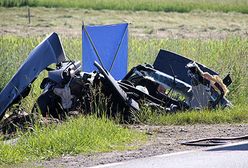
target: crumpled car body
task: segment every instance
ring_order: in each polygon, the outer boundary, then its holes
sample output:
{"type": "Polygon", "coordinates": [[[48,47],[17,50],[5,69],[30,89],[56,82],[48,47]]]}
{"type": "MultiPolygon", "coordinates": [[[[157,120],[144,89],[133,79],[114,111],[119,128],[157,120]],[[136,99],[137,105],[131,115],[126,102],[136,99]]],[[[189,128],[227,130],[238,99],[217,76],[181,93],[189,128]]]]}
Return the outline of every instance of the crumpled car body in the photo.
{"type": "Polygon", "coordinates": [[[45,68],[54,63],[56,64],[60,63],[65,60],[65,54],[59,38],[57,34],[56,33],[52,33],[34,49],[31,52],[28,57],[20,67],[8,83],[3,89],[0,94],[0,113],[1,119],[3,117],[6,110],[10,105],[18,101],[28,95],[29,91],[29,87],[30,85],[45,68]]]}
{"type": "MultiPolygon", "coordinates": [[[[189,109],[214,108],[218,105],[224,107],[228,107],[232,106],[230,102],[226,98],[224,94],[213,89],[213,87],[208,84],[205,84],[209,80],[205,80],[205,83],[198,77],[196,78],[197,74],[195,72],[191,72],[189,66],[193,64],[198,67],[200,71],[207,73],[211,76],[218,76],[218,73],[212,70],[201,64],[195,62],[187,58],[172,52],[161,49],[153,65],[139,65],[131,69],[127,75],[125,76],[123,80],[131,82],[135,86],[141,85],[147,88],[150,94],[159,99],[166,98],[167,102],[168,102],[167,106],[176,105],[179,110],[185,109],[189,109]],[[181,94],[184,98],[184,101],[177,100],[173,102],[168,100],[171,98],[170,93],[172,92],[181,94]],[[164,92],[167,91],[167,93],[164,92]]],[[[223,84],[229,86],[232,82],[230,75],[226,75],[228,76],[223,80],[223,84]]]]}

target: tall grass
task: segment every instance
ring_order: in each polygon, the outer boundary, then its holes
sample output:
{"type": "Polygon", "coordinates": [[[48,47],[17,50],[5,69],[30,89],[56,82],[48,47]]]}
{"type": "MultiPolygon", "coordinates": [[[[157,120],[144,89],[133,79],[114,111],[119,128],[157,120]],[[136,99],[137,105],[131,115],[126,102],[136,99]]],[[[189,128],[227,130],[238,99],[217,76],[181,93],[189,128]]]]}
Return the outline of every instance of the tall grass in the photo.
{"type": "MultiPolygon", "coordinates": [[[[153,63],[160,48],[167,49],[186,56],[207,66],[220,73],[223,78],[227,73],[231,73],[233,79],[233,83],[230,87],[230,92],[229,97],[233,102],[234,104],[241,103],[248,103],[248,89],[247,85],[248,77],[248,39],[236,38],[235,37],[222,40],[189,40],[191,39],[183,40],[184,39],[176,40],[163,40],[149,39],[145,40],[143,39],[131,38],[129,41],[129,69],[141,63],[153,63]]],[[[1,75],[0,90],[1,90],[33,48],[43,39],[41,38],[35,38],[31,37],[27,38],[11,36],[4,36],[0,38],[0,69],[1,75]]],[[[67,55],[71,59],[81,60],[81,39],[73,38],[61,38],[67,55]]],[[[34,94],[38,90],[39,80],[34,88],[34,94]]]]}
{"type": "Polygon", "coordinates": [[[247,105],[242,104],[244,105],[235,105],[234,108],[230,109],[219,109],[211,111],[207,110],[193,111],[180,112],[174,113],[164,113],[163,111],[159,110],[154,110],[147,108],[142,109],[141,111],[136,114],[137,119],[142,123],[146,124],[159,125],[173,125],[204,124],[220,124],[227,123],[225,124],[240,123],[248,123],[248,110],[247,105]]]}
{"type": "Polygon", "coordinates": [[[118,126],[113,122],[104,118],[98,119],[95,117],[89,117],[83,118],[81,117],[76,119],[70,120],[62,124],[58,125],[51,125],[46,127],[42,127],[37,124],[33,132],[28,132],[22,135],[19,139],[15,145],[7,144],[0,140],[0,166],[5,165],[22,162],[29,161],[52,158],[57,157],[63,155],[73,155],[81,153],[86,154],[98,152],[107,152],[115,150],[119,150],[130,149],[138,147],[130,144],[140,142],[145,140],[145,135],[140,133],[118,126]]]}
{"type": "Polygon", "coordinates": [[[219,1],[211,0],[186,0],[188,1],[180,0],[138,0],[140,1],[134,0],[128,0],[124,1],[120,0],[75,0],[71,1],[65,0],[0,0],[0,6],[8,7],[19,6],[27,6],[25,5],[33,6],[56,7],[66,7],[91,9],[102,10],[100,9],[121,10],[130,10],[137,11],[141,10],[154,11],[177,12],[189,12],[193,10],[201,10],[205,11],[209,10],[213,11],[230,12],[235,12],[248,13],[248,4],[247,0],[217,0],[219,1]]]}

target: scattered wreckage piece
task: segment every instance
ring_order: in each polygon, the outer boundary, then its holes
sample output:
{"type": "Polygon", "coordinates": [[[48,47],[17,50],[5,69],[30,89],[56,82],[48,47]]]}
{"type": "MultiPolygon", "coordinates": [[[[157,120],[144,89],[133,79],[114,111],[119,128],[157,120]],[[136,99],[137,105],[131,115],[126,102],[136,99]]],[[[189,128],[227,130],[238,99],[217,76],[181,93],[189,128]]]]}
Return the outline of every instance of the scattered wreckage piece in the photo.
{"type": "Polygon", "coordinates": [[[191,97],[187,103],[190,107],[195,109],[200,108],[214,108],[218,105],[224,108],[227,107],[231,107],[232,105],[230,101],[226,99],[225,94],[220,90],[225,90],[227,91],[226,87],[228,87],[232,82],[232,80],[229,73],[222,81],[218,75],[218,73],[210,69],[205,66],[187,58],[175,53],[168,51],[164,50],[160,50],[156,59],[153,65],[155,69],[184,82],[191,85],[192,89],[190,91],[191,97]],[[220,86],[217,89],[210,83],[215,83],[220,86]],[[212,79],[205,77],[207,76],[203,74],[207,74],[212,79]]]}
{"type": "Polygon", "coordinates": [[[54,118],[63,118],[71,111],[80,111],[84,114],[90,114],[95,108],[93,104],[97,104],[94,93],[94,89],[100,89],[101,94],[107,99],[107,116],[115,116],[121,114],[125,122],[131,120],[134,113],[140,110],[142,105],[155,106],[159,107],[165,112],[181,111],[189,109],[208,108],[215,108],[219,105],[224,108],[232,104],[224,97],[228,91],[226,87],[230,85],[232,81],[229,74],[223,81],[218,77],[218,74],[210,69],[189,59],[171,52],[163,50],[160,51],[153,65],[138,65],[130,70],[122,80],[116,81],[110,73],[104,66],[95,61],[94,64],[98,71],[88,73],[81,70],[81,62],[67,61],[60,41],[56,33],[53,33],[47,38],[31,52],[29,56],[0,94],[0,115],[3,116],[7,108],[13,104],[18,102],[23,98],[28,95],[28,91],[33,81],[36,79],[40,72],[46,69],[48,72],[48,77],[42,80],[40,87],[44,91],[38,98],[36,103],[34,109],[38,108],[43,117],[50,116],[54,118]],[[56,64],[56,69],[48,68],[52,63],[56,64]]]}
{"type": "Polygon", "coordinates": [[[0,132],[2,132],[4,134],[8,134],[8,135],[17,131],[17,130],[21,130],[25,131],[26,130],[31,129],[34,123],[34,114],[30,114],[23,111],[16,111],[14,112],[4,120],[0,122],[0,132]]]}
{"type": "Polygon", "coordinates": [[[5,87],[3,89],[0,93],[0,119],[4,116],[6,109],[12,105],[20,101],[20,100],[28,95],[31,87],[31,85],[40,73],[42,71],[46,68],[51,64],[53,63],[57,63],[57,64],[65,60],[65,56],[64,51],[58,36],[56,33],[53,33],[49,36],[43,41],[30,53],[28,57],[5,87]]]}
{"type": "Polygon", "coordinates": [[[38,108],[40,109],[41,113],[44,117],[50,115],[55,118],[63,118],[68,111],[76,110],[77,108],[81,108],[82,113],[90,113],[93,109],[93,104],[96,99],[94,99],[94,94],[93,89],[96,87],[101,90],[107,99],[109,104],[107,104],[108,109],[107,114],[110,115],[114,115],[116,111],[120,111],[124,113],[123,115],[127,117],[126,113],[128,113],[130,107],[133,110],[139,110],[139,105],[134,100],[127,96],[126,92],[122,90],[117,82],[111,75],[111,74],[96,62],[94,64],[100,72],[96,72],[88,73],[79,71],[80,65],[78,64],[74,66],[68,66],[75,64],[73,62],[69,62],[61,67],[57,67],[57,70],[52,71],[48,72],[48,78],[45,78],[42,83],[43,93],[39,97],[37,101],[38,108]],[[60,78],[58,77],[62,77],[62,80],[54,80],[60,78]],[[50,76],[49,73],[55,74],[50,76]],[[56,73],[52,72],[56,71],[56,73]]]}
{"type": "Polygon", "coordinates": [[[66,111],[77,103],[74,99],[76,97],[80,97],[83,93],[84,95],[84,90],[88,88],[84,88],[84,83],[78,83],[80,82],[77,77],[76,74],[80,73],[81,67],[81,62],[68,61],[64,62],[63,62],[56,65],[56,69],[49,69],[48,73],[48,77],[43,79],[42,84],[41,82],[40,88],[44,90],[43,91],[41,95],[39,96],[37,100],[37,104],[43,117],[50,115],[54,117],[55,118],[63,118],[65,115],[65,111],[66,111]]]}
{"type": "Polygon", "coordinates": [[[217,75],[212,75],[207,72],[203,72],[195,62],[192,62],[187,64],[186,68],[188,69],[188,74],[191,78],[192,90],[192,94],[191,101],[190,102],[193,108],[195,108],[201,106],[206,107],[206,106],[211,109],[217,107],[215,106],[219,105],[224,108],[227,107],[231,107],[232,105],[225,97],[225,95],[229,92],[227,88],[232,82],[232,81],[229,74],[223,80],[217,75]]]}
{"type": "MultiPolygon", "coordinates": [[[[40,115],[36,113],[28,113],[26,112],[22,109],[15,109],[13,113],[8,116],[5,116],[5,120],[4,118],[1,122],[0,120],[0,134],[1,134],[5,135],[2,137],[5,139],[7,139],[15,137],[15,133],[18,132],[20,132],[33,131],[37,125],[41,126],[45,126],[53,124],[57,124],[62,122],[63,121],[55,118],[46,118],[40,117],[40,115]]],[[[73,112],[69,112],[68,115],[69,116],[74,116],[73,112]]]]}
{"type": "Polygon", "coordinates": [[[189,109],[189,107],[185,101],[182,101],[178,99],[173,98],[170,94],[174,90],[180,93],[184,94],[188,94],[190,89],[191,89],[190,85],[187,84],[182,81],[181,81],[161,72],[157,70],[153,69],[151,65],[138,65],[130,70],[130,72],[124,77],[123,82],[127,81],[137,88],[144,87],[146,91],[146,94],[150,95],[162,101],[163,106],[171,111],[182,110],[189,109]],[[166,89],[170,89],[168,93],[164,93],[166,89]]]}
{"type": "Polygon", "coordinates": [[[147,93],[158,99],[163,100],[167,108],[172,108],[169,110],[183,110],[188,109],[209,108],[211,109],[217,107],[215,106],[220,105],[224,108],[228,106],[232,106],[230,102],[224,97],[228,91],[226,87],[230,85],[232,81],[229,74],[223,81],[216,75],[210,75],[208,72],[212,72],[212,74],[218,74],[211,70],[210,70],[202,65],[196,63],[181,56],[178,56],[174,58],[172,57],[167,60],[168,64],[160,63],[157,61],[165,60],[160,57],[166,57],[166,55],[160,53],[162,52],[165,53],[175,54],[167,51],[161,50],[156,60],[154,64],[157,68],[156,70],[152,65],[139,65],[131,69],[128,74],[124,77],[123,82],[127,81],[136,87],[145,87],[147,93]],[[162,68],[161,65],[162,64],[167,68],[174,63],[177,68],[174,72],[172,65],[170,68],[171,73],[167,74],[165,72],[169,69],[162,69],[164,72],[157,70],[162,68]],[[173,98],[173,94],[177,97],[181,97],[182,100],[173,98]],[[203,72],[199,66],[206,70],[207,72],[203,72]],[[169,74],[174,74],[173,77],[169,74]],[[187,74],[187,77],[184,75],[187,74]]]}

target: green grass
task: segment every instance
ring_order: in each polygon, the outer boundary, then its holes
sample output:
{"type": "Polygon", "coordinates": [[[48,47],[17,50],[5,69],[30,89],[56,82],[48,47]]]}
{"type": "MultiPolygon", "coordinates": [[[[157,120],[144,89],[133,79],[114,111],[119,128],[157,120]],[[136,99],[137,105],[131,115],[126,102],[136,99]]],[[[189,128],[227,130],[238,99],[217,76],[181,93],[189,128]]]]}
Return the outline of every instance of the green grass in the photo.
{"type": "Polygon", "coordinates": [[[142,142],[146,139],[145,135],[122,127],[117,125],[113,122],[109,120],[105,119],[98,119],[94,117],[81,117],[79,118],[70,120],[62,124],[56,125],[52,125],[45,127],[41,127],[37,125],[34,129],[34,132],[28,132],[22,135],[15,145],[9,145],[0,140],[0,165],[6,165],[10,164],[30,161],[47,159],[57,157],[64,155],[75,155],[80,153],[85,154],[100,152],[107,152],[115,150],[133,149],[137,147],[137,144],[142,142]]]}
{"type": "Polygon", "coordinates": [[[174,113],[163,113],[163,111],[147,109],[144,109],[136,114],[137,117],[140,122],[145,124],[160,125],[186,125],[191,124],[189,125],[196,124],[223,124],[244,123],[248,123],[248,110],[247,105],[237,105],[233,107],[235,108],[229,109],[224,109],[226,110],[219,109],[211,111],[207,110],[193,111],[180,112],[174,113]]]}
{"type": "Polygon", "coordinates": [[[124,1],[120,0],[75,0],[71,1],[65,0],[2,0],[0,2],[0,6],[8,7],[19,6],[27,6],[25,5],[33,6],[56,7],[77,8],[94,9],[99,10],[103,9],[118,10],[130,10],[137,11],[141,10],[154,11],[177,12],[189,12],[193,10],[201,10],[205,11],[209,10],[213,11],[230,12],[235,12],[248,13],[248,4],[247,0],[217,0],[219,1],[211,0],[186,0],[188,1],[180,0],[152,0],[154,1],[146,0],[138,0],[140,1],[132,0],[128,0],[124,1]]]}

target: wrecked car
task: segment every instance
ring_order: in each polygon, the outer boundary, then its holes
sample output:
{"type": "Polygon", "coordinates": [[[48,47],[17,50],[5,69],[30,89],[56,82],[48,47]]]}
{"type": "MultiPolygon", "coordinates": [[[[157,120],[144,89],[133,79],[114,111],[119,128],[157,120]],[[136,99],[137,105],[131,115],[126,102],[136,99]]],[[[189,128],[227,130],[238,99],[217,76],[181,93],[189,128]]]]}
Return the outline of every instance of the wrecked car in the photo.
{"type": "Polygon", "coordinates": [[[136,86],[140,85],[145,87],[147,89],[148,93],[157,98],[163,100],[167,103],[167,107],[173,105],[177,110],[189,109],[214,108],[218,105],[224,108],[232,106],[230,102],[225,97],[228,91],[227,86],[229,86],[232,82],[230,75],[226,76],[223,81],[220,78],[217,73],[209,69],[204,66],[186,58],[177,54],[170,52],[171,51],[160,50],[155,62],[153,65],[139,65],[131,69],[131,71],[124,77],[123,81],[129,81],[132,85],[136,86]],[[173,93],[176,93],[177,96],[181,96],[182,101],[178,100],[179,99],[173,100],[173,93]],[[162,71],[158,70],[161,69],[162,71]]]}
{"type": "Polygon", "coordinates": [[[231,102],[225,97],[228,91],[227,87],[233,82],[229,74],[222,80],[218,75],[218,73],[206,67],[187,58],[166,50],[160,50],[153,65],[148,64],[135,66],[129,72],[125,74],[127,62],[117,58],[120,50],[127,55],[127,46],[121,47],[123,41],[127,41],[127,25],[125,24],[121,30],[123,34],[119,38],[120,43],[114,41],[117,47],[114,48],[113,56],[110,63],[105,63],[100,56],[100,52],[106,52],[103,48],[99,49],[99,45],[95,44],[97,40],[93,41],[96,37],[91,38],[89,34],[94,32],[93,29],[90,33],[84,28],[85,34],[91,47],[82,50],[85,52],[90,48],[89,53],[95,53],[91,62],[83,63],[83,67],[89,64],[95,68],[90,71],[82,69],[81,62],[67,59],[61,42],[57,34],[53,33],[42,42],[30,53],[28,57],[9,82],[0,93],[0,117],[2,118],[8,108],[27,96],[30,90],[31,84],[45,68],[48,72],[48,76],[44,78],[40,86],[43,91],[34,105],[34,109],[40,111],[43,117],[50,116],[57,118],[62,118],[66,116],[69,111],[78,110],[85,114],[90,114],[94,109],[99,100],[94,97],[102,95],[107,99],[106,107],[107,115],[110,116],[122,115],[125,121],[129,121],[137,111],[139,111],[143,105],[159,107],[162,111],[167,112],[182,111],[190,109],[215,108],[219,106],[223,108],[232,106],[231,102]],[[122,75],[118,74],[118,67],[114,63],[116,60],[122,63],[124,70],[120,70],[122,75]],[[56,64],[55,68],[50,68],[50,64],[56,64]],[[112,68],[113,74],[117,75],[112,76],[112,68]]]}

